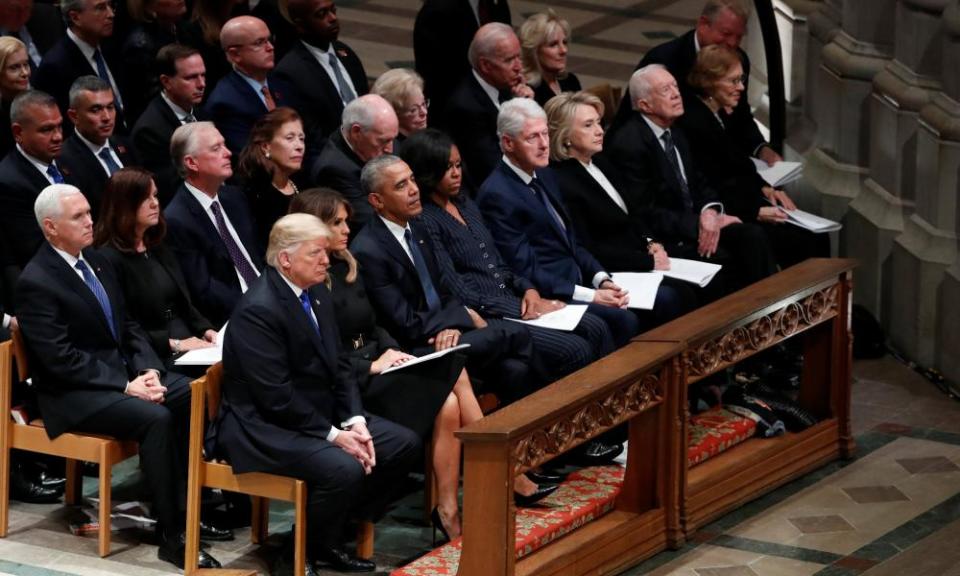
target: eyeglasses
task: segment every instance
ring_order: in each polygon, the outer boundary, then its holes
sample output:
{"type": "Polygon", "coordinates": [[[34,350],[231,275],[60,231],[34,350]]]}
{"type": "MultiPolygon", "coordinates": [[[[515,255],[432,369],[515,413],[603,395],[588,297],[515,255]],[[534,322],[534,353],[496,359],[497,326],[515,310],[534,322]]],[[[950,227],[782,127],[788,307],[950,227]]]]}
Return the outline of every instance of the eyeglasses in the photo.
{"type": "Polygon", "coordinates": [[[729,78],[723,79],[728,83],[733,86],[745,86],[746,76],[742,75],[733,78],[729,78]]]}
{"type": "Polygon", "coordinates": [[[422,103],[413,105],[403,110],[403,115],[408,116],[415,116],[422,111],[423,113],[427,113],[429,109],[430,105],[430,99],[425,99],[422,103]]]}
{"type": "Polygon", "coordinates": [[[235,44],[227,47],[232,48],[250,47],[252,50],[257,51],[264,49],[269,44],[274,46],[275,36],[272,34],[268,36],[259,38],[251,42],[244,44],[235,44]]]}

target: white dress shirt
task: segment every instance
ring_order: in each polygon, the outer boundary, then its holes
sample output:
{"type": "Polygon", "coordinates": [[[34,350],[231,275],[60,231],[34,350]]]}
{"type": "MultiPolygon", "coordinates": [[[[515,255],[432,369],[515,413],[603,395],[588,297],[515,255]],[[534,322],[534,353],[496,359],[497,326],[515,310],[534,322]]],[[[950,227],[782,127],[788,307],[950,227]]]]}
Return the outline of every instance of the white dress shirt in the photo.
{"type": "Polygon", "coordinates": [[[378,215],[386,226],[388,230],[397,241],[411,262],[415,264],[414,260],[406,241],[405,236],[405,232],[409,229],[409,224],[403,227],[387,219],[382,216],[378,215]]]}
{"type": "MultiPolygon", "coordinates": [[[[47,171],[50,165],[49,163],[45,163],[31,155],[25,152],[18,143],[15,148],[22,154],[24,158],[28,160],[31,164],[37,168],[37,169],[50,184],[55,184],[53,178],[49,175],[47,171]]],[[[57,167],[59,171],[59,166],[57,166],[57,167]]]]}
{"type": "MultiPolygon", "coordinates": [[[[215,230],[218,230],[216,219],[211,208],[214,201],[218,201],[218,196],[212,198],[191,184],[184,182],[186,188],[194,197],[198,201],[213,225],[215,230]]],[[[229,218],[227,211],[224,206],[220,203],[222,215],[228,231],[243,255],[247,260],[254,272],[259,276],[259,274],[243,243],[240,239],[229,218]]],[[[242,292],[246,292],[248,287],[243,277],[237,269],[235,268],[242,292]]]]}
{"type": "Polygon", "coordinates": [[[111,175],[106,163],[100,155],[101,150],[106,149],[118,167],[123,169],[124,165],[110,145],[109,140],[102,146],[99,146],[86,139],[80,132],[75,129],[75,136],[83,143],[84,143],[94,156],[101,166],[108,177],[111,175]]]}
{"type": "MultiPolygon", "coordinates": [[[[351,89],[354,95],[359,95],[350,75],[340,60],[336,55],[332,41],[329,45],[326,52],[306,42],[302,42],[305,47],[315,58],[323,68],[331,82],[339,93],[340,88],[337,82],[335,73],[331,65],[331,61],[330,56],[333,55],[333,60],[338,67],[345,81],[351,89]]],[[[340,94],[342,100],[343,96],[340,94]]]]}
{"type": "MultiPolygon", "coordinates": [[[[67,31],[68,37],[77,45],[81,52],[92,68],[95,76],[99,74],[97,64],[94,58],[94,52],[99,48],[90,45],[81,39],[68,26],[67,31]]],[[[106,58],[101,49],[101,56],[104,60],[104,65],[106,69],[109,79],[118,107],[122,109],[123,104],[119,89],[115,79],[106,61],[106,58]]]]}
{"type": "Polygon", "coordinates": [[[470,70],[484,91],[489,97],[498,110],[500,109],[499,90],[487,82],[474,68],[470,70]]]}

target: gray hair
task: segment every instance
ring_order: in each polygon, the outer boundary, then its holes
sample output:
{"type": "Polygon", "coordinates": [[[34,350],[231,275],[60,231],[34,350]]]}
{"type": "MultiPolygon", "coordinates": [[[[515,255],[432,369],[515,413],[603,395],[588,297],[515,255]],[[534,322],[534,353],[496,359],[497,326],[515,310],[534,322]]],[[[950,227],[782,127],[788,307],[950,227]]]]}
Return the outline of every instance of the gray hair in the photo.
{"type": "Polygon", "coordinates": [[[45,108],[57,107],[56,100],[48,93],[37,90],[27,90],[16,96],[11,104],[10,115],[11,124],[16,123],[23,124],[28,118],[27,109],[33,106],[37,106],[45,108]]]}
{"type": "Polygon", "coordinates": [[[422,93],[424,86],[424,81],[420,75],[413,70],[405,68],[390,69],[380,76],[370,89],[370,93],[381,96],[391,104],[399,117],[404,112],[403,107],[407,105],[405,100],[413,96],[418,90],[422,93]]]}
{"type": "Polygon", "coordinates": [[[646,99],[649,95],[652,88],[652,83],[649,77],[651,72],[658,70],[667,70],[666,67],[660,64],[649,64],[633,72],[629,81],[629,92],[632,109],[636,110],[636,101],[640,99],[646,99]]]}
{"type": "Polygon", "coordinates": [[[398,156],[391,154],[384,154],[367,162],[364,166],[361,172],[361,188],[365,194],[369,194],[377,192],[382,182],[382,172],[387,168],[391,166],[404,161],[398,156]]]}
{"type": "Polygon", "coordinates": [[[750,11],[748,6],[741,0],[707,0],[701,12],[701,17],[713,23],[722,10],[727,9],[745,21],[749,17],[750,11]]]}
{"type": "Polygon", "coordinates": [[[34,211],[37,222],[41,229],[43,229],[43,221],[47,218],[55,219],[60,217],[63,211],[62,200],[67,197],[82,193],[77,187],[67,184],[53,184],[44,188],[37,197],[34,203],[34,211]]]}
{"type": "Polygon", "coordinates": [[[75,11],[82,12],[86,7],[87,0],[61,0],[59,4],[61,13],[65,26],[69,28],[71,25],[70,12],[75,11]]]}
{"type": "Polygon", "coordinates": [[[505,135],[516,137],[521,133],[526,122],[533,119],[547,119],[546,114],[541,106],[532,99],[524,98],[514,98],[502,104],[497,119],[497,135],[499,139],[505,135]]]}
{"type": "Polygon", "coordinates": [[[302,243],[320,238],[330,238],[331,234],[329,228],[317,217],[311,214],[303,213],[293,213],[284,216],[275,222],[270,232],[266,254],[266,263],[274,268],[278,268],[278,257],[281,252],[295,252],[302,243]]]}
{"type": "Polygon", "coordinates": [[[69,104],[70,108],[76,108],[78,99],[83,92],[90,92],[97,93],[107,91],[112,91],[112,86],[98,76],[90,75],[85,75],[76,79],[71,86],[69,92],[69,104]]]}
{"type": "Polygon", "coordinates": [[[354,124],[358,125],[363,131],[367,131],[371,129],[375,121],[376,116],[374,107],[369,99],[365,99],[361,97],[355,99],[345,106],[341,118],[341,130],[345,132],[354,124]]]}
{"type": "Polygon", "coordinates": [[[469,46],[468,53],[468,59],[471,65],[474,69],[478,68],[480,58],[484,57],[489,58],[493,56],[499,43],[504,39],[511,37],[517,37],[512,27],[506,24],[497,22],[491,22],[480,27],[475,34],[469,46]]]}
{"type": "Polygon", "coordinates": [[[178,173],[182,177],[186,177],[186,169],[183,164],[184,157],[195,154],[196,142],[196,135],[203,130],[208,129],[212,129],[216,130],[216,126],[212,122],[206,121],[199,121],[182,125],[175,130],[170,140],[170,154],[178,173]]]}

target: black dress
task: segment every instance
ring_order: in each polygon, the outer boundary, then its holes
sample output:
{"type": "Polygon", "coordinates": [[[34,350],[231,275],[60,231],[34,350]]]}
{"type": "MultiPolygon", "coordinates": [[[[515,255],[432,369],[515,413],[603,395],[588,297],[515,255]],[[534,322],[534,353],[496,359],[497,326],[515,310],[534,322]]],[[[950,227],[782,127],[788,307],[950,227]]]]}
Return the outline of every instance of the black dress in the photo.
{"type": "Polygon", "coordinates": [[[284,194],[275,187],[268,177],[257,177],[251,179],[245,187],[244,191],[249,203],[255,222],[255,235],[259,246],[267,247],[269,238],[269,234],[275,222],[288,213],[289,206],[291,199],[299,190],[294,186],[295,193],[291,195],[284,194]]]}
{"type": "Polygon", "coordinates": [[[341,337],[341,350],[355,378],[360,384],[363,403],[365,410],[411,429],[424,439],[429,436],[436,415],[452,389],[466,361],[464,356],[454,353],[435,360],[386,374],[369,375],[370,365],[387,349],[401,349],[395,339],[384,329],[377,325],[375,312],[368,298],[362,279],[359,275],[353,283],[346,283],[348,268],[347,262],[333,257],[328,273],[331,280],[331,294],[337,323],[341,337]]]}
{"type": "MultiPolygon", "coordinates": [[[[175,358],[169,346],[169,339],[201,338],[206,331],[213,329],[213,325],[192,305],[182,274],[176,261],[168,249],[161,245],[142,253],[122,252],[111,246],[102,247],[99,251],[112,265],[121,284],[127,313],[147,332],[154,351],[164,362],[166,368],[171,370],[175,358]]],[[[178,366],[176,371],[184,373],[186,367],[178,366]]]]}
{"type": "MultiPolygon", "coordinates": [[[[552,91],[548,83],[542,81],[536,86],[531,86],[534,91],[534,100],[542,107],[553,97],[559,94],[552,91]]],[[[576,92],[582,90],[580,82],[576,75],[572,73],[568,73],[566,77],[558,80],[561,93],[568,92],[576,92]]]]}

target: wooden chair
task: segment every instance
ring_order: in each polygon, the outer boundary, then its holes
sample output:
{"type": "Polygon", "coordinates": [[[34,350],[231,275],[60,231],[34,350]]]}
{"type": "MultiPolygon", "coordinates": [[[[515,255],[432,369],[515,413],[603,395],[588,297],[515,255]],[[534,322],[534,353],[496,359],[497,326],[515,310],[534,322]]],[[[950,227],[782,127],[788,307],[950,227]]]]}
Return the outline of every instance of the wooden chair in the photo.
{"type": "Polygon", "coordinates": [[[18,424],[10,418],[13,382],[13,359],[16,359],[19,381],[27,380],[29,373],[27,355],[22,336],[18,330],[11,330],[11,340],[0,344],[0,411],[2,415],[0,427],[0,537],[7,537],[9,522],[9,485],[11,469],[11,450],[16,449],[66,458],[66,484],[65,501],[69,506],[80,502],[83,481],[81,465],[84,461],[99,463],[99,523],[98,546],[99,556],[104,557],[110,553],[111,531],[111,482],[113,465],[138,453],[137,442],[117,440],[107,436],[72,433],[64,433],[52,441],[48,436],[41,419],[35,419],[27,424],[18,424]]]}
{"type": "Polygon", "coordinates": [[[605,83],[585,89],[585,91],[597,96],[603,103],[604,107],[604,113],[601,124],[605,127],[609,127],[621,103],[623,92],[623,88],[619,86],[615,86],[605,83]]]}
{"type": "MultiPolygon", "coordinates": [[[[218,414],[221,395],[222,363],[218,363],[208,368],[206,375],[191,384],[191,417],[189,447],[185,576],[209,572],[198,568],[201,487],[208,487],[250,495],[252,500],[251,542],[261,544],[267,537],[270,498],[292,502],[295,508],[294,547],[294,576],[303,576],[306,559],[307,485],[303,480],[274,474],[255,472],[235,474],[228,463],[206,460],[203,454],[203,441],[207,422],[218,414]]],[[[371,558],[373,550],[373,523],[363,522],[359,527],[357,539],[357,555],[363,558],[371,558]]]]}

